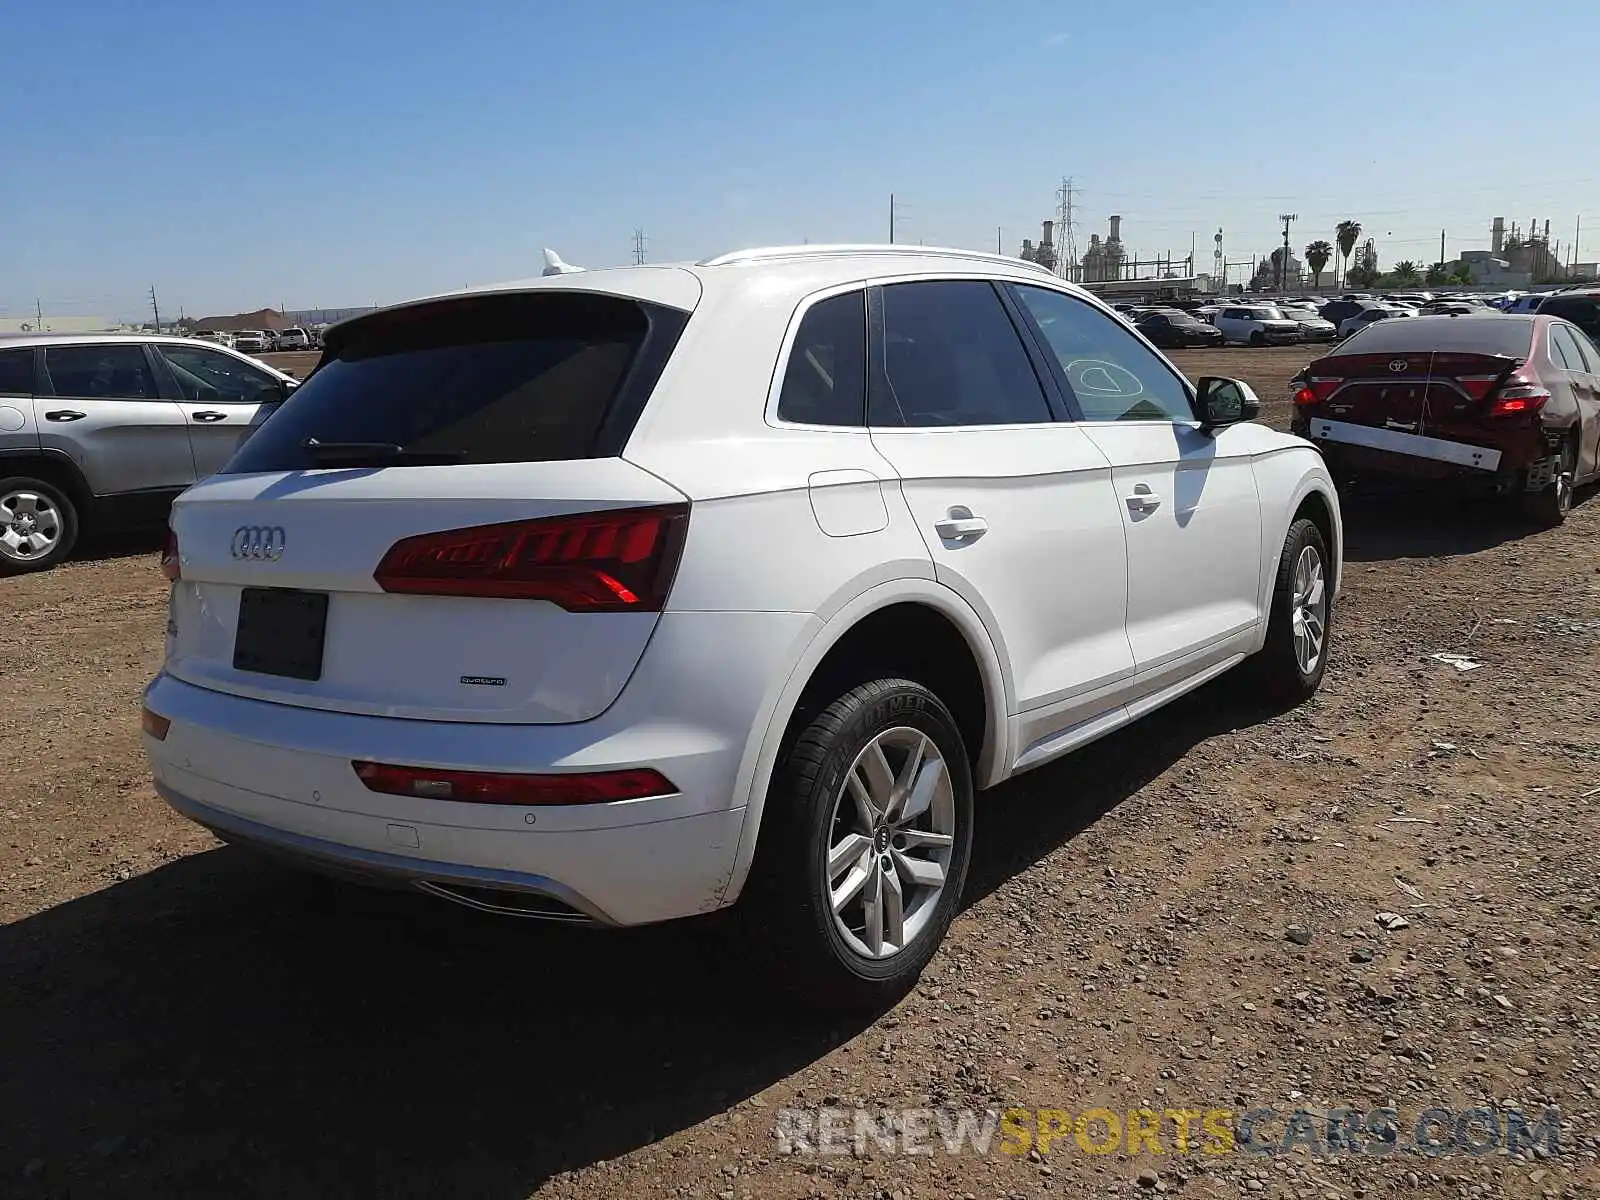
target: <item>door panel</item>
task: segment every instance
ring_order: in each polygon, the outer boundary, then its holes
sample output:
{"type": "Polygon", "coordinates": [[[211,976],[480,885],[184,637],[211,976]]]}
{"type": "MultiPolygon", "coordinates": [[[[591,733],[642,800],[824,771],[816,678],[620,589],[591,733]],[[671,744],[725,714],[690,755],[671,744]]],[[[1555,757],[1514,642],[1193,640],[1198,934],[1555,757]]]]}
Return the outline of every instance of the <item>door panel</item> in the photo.
{"type": "Polygon", "coordinates": [[[1013,674],[1017,712],[1062,704],[1052,728],[1062,728],[1115,704],[1116,690],[1107,687],[1132,677],[1134,661],[1123,625],[1127,594],[1126,545],[1106,459],[1078,426],[1057,423],[1027,428],[873,430],[873,442],[900,475],[903,495],[932,555],[937,579],[963,596],[985,620],[1013,674]]]}
{"type": "Polygon", "coordinates": [[[194,463],[184,413],[177,403],[159,397],[152,366],[140,344],[89,343],[46,347],[45,372],[53,394],[35,396],[33,406],[42,448],[64,451],[79,465],[93,493],[101,496],[145,490],[183,489],[195,481],[194,463]]]}
{"type": "Polygon", "coordinates": [[[244,440],[283,397],[282,388],[273,377],[241,359],[221,351],[198,346],[162,345],[159,350],[178,385],[198,477],[204,477],[219,472],[244,440]]]}
{"type": "Polygon", "coordinates": [[[1206,434],[1197,427],[1175,423],[1133,422],[1092,424],[1084,430],[1113,464],[1113,480],[1127,534],[1129,569],[1127,630],[1140,675],[1198,653],[1201,661],[1186,661],[1184,669],[1197,669],[1232,650],[1223,643],[1232,636],[1255,628],[1261,620],[1261,515],[1252,462],[1243,438],[1231,437],[1229,428],[1206,434]]]}
{"type": "Polygon", "coordinates": [[[1124,629],[1127,581],[1124,537],[1106,459],[1078,426],[1056,420],[1060,400],[1037,372],[1018,327],[993,287],[984,281],[895,283],[873,294],[868,406],[873,443],[901,477],[901,491],[933,559],[937,579],[965,598],[982,617],[1014,679],[1014,703],[1026,740],[1035,740],[1120,704],[1120,684],[1132,678],[1133,658],[1124,629]]]}
{"type": "Polygon", "coordinates": [[[1549,355],[1552,364],[1567,384],[1579,414],[1579,455],[1576,469],[1578,479],[1584,480],[1600,469],[1600,353],[1581,330],[1563,325],[1551,325],[1549,355]]]}
{"type": "Polygon", "coordinates": [[[1049,349],[1059,382],[1084,420],[1080,428],[1112,465],[1113,504],[1126,533],[1127,577],[1126,629],[1143,691],[1166,683],[1162,669],[1176,662],[1175,675],[1196,671],[1234,650],[1218,643],[1260,623],[1260,512],[1247,429],[1234,438],[1226,428],[1214,436],[1201,432],[1195,419],[1190,386],[1166,361],[1116,319],[1078,297],[1038,285],[1017,285],[1012,288],[1040,344],[1049,349]]]}

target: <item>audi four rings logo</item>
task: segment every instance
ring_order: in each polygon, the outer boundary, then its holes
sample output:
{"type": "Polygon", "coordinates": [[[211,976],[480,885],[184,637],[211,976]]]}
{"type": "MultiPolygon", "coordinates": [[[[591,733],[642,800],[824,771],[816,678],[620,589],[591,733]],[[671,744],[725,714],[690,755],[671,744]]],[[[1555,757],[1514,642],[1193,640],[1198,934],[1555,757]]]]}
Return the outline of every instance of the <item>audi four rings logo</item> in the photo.
{"type": "Polygon", "coordinates": [[[243,560],[276,561],[283,555],[286,543],[285,529],[277,526],[241,526],[234,532],[231,544],[232,558],[243,560]]]}
{"type": "Polygon", "coordinates": [[[1408,364],[1406,360],[1397,359],[1389,361],[1388,368],[1393,373],[1402,373],[1407,370],[1408,364]]]}

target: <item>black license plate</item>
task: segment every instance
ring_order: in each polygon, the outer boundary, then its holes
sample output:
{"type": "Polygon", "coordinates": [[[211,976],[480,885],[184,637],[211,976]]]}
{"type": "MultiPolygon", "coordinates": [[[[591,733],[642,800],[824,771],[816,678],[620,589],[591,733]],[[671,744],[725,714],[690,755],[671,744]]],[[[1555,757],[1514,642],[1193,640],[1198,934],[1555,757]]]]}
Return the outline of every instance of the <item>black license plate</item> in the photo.
{"type": "Polygon", "coordinates": [[[285,589],[248,587],[242,588],[232,667],[237,670],[310,681],[321,679],[323,655],[329,597],[326,593],[285,589]]]}

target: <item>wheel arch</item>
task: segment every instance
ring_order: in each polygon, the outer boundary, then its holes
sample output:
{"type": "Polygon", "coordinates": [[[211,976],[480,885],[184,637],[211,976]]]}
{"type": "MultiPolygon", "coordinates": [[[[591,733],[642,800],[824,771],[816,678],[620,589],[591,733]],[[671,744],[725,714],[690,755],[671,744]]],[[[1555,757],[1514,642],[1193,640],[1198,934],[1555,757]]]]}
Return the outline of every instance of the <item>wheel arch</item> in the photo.
{"type": "Polygon", "coordinates": [[[77,464],[66,454],[58,450],[28,449],[0,452],[0,477],[27,476],[55,485],[65,491],[76,507],[80,527],[87,521],[94,498],[92,491],[77,464]]]}
{"type": "MultiPolygon", "coordinates": [[[[731,903],[742,890],[755,855],[766,800],[775,767],[797,713],[813,684],[823,678],[833,652],[898,611],[921,610],[930,620],[942,621],[965,646],[981,692],[983,741],[973,756],[973,779],[979,790],[1001,781],[1009,765],[1009,696],[999,655],[980,617],[958,594],[930,579],[908,578],[871,587],[841,607],[819,627],[794,662],[764,723],[752,731],[734,794],[744,801],[745,815],[735,856],[723,894],[723,903],[731,903]]],[[[964,717],[951,705],[959,725],[964,717]]]]}

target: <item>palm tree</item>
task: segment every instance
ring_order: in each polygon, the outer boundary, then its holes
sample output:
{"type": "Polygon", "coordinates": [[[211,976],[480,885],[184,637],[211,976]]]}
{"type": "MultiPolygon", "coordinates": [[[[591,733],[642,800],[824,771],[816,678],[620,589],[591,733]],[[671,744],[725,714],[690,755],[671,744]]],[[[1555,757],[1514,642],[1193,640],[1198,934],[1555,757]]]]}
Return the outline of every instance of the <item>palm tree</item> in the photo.
{"type": "Polygon", "coordinates": [[[1410,286],[1415,284],[1421,279],[1422,273],[1418,264],[1411,260],[1404,260],[1394,265],[1393,276],[1396,282],[1403,286],[1410,286]]]}
{"type": "Polygon", "coordinates": [[[1305,249],[1306,262],[1314,274],[1314,287],[1320,291],[1320,276],[1332,256],[1333,248],[1326,240],[1319,239],[1308,244],[1305,249]]]}
{"type": "Polygon", "coordinates": [[[1362,226],[1359,221],[1347,220],[1338,223],[1336,230],[1336,241],[1343,263],[1345,276],[1348,277],[1349,259],[1362,232],[1362,226]]]}

